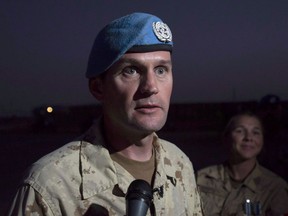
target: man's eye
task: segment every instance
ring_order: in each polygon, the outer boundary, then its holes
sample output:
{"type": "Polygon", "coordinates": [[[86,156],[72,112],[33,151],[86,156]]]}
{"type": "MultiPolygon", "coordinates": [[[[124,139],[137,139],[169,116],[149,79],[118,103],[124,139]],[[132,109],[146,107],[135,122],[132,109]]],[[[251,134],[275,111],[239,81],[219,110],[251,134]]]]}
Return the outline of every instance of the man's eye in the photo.
{"type": "Polygon", "coordinates": [[[158,75],[162,75],[166,73],[167,71],[168,70],[164,67],[158,67],[156,70],[156,74],[158,75]]]}
{"type": "Polygon", "coordinates": [[[135,68],[127,67],[125,69],[124,67],[123,73],[127,75],[134,75],[138,72],[137,71],[135,68]]]}

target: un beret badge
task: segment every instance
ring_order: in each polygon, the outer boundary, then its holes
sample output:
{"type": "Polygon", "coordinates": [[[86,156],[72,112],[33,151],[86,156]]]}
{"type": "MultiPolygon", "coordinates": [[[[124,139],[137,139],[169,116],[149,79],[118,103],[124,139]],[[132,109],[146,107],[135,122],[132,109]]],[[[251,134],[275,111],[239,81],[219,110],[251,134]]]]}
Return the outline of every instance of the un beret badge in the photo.
{"type": "Polygon", "coordinates": [[[153,30],[155,34],[159,41],[160,40],[162,42],[171,42],[172,40],[172,34],[170,29],[167,24],[157,21],[159,22],[153,22],[153,30]]]}

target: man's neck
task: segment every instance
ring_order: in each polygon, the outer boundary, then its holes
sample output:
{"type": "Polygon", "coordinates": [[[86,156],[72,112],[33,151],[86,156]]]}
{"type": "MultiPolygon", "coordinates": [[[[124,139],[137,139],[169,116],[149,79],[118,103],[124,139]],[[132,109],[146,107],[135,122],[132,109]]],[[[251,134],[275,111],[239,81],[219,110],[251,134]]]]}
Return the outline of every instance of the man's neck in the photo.
{"type": "Polygon", "coordinates": [[[153,152],[153,138],[151,141],[143,144],[141,142],[140,146],[139,144],[131,144],[127,147],[119,151],[118,152],[123,156],[130,159],[138,161],[147,161],[151,159],[153,152]]]}
{"type": "Polygon", "coordinates": [[[108,146],[109,150],[111,153],[116,152],[120,153],[122,155],[127,158],[138,161],[148,161],[152,156],[153,145],[154,137],[154,133],[148,134],[138,134],[135,132],[121,131],[110,129],[105,130],[104,128],[105,139],[108,146]]]}

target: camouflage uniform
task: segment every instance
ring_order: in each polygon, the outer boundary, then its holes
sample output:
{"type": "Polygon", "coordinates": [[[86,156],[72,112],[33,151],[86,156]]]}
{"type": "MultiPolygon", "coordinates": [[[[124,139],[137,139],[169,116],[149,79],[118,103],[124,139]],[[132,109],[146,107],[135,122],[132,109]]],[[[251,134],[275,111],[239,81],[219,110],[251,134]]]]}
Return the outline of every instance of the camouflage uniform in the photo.
{"type": "MultiPolygon", "coordinates": [[[[128,187],[134,179],[125,169],[111,159],[108,151],[104,146],[103,138],[99,129],[99,122],[94,126],[92,126],[84,136],[80,139],[67,144],[59,149],[49,154],[41,159],[33,165],[19,190],[18,191],[10,211],[10,215],[52,215],[56,216],[65,215],[71,216],[86,215],[125,215],[125,195],[128,187]]],[[[154,143],[156,155],[157,171],[156,169],[154,188],[158,189],[153,194],[153,203],[151,209],[155,209],[155,215],[202,215],[201,211],[199,195],[196,188],[193,168],[191,163],[187,156],[182,153],[176,146],[166,141],[160,139],[155,135],[154,143]]],[[[149,211],[147,215],[151,215],[149,211]]]]}
{"type": "Polygon", "coordinates": [[[256,207],[261,209],[262,215],[281,215],[284,213],[288,213],[288,184],[281,178],[257,163],[255,168],[243,182],[234,187],[232,186],[228,171],[227,164],[211,166],[198,171],[196,178],[202,202],[203,210],[204,215],[223,215],[227,216],[232,215],[244,215],[244,206],[245,200],[249,199],[252,207],[256,210],[251,209],[251,215],[256,215],[255,212],[257,211],[256,207]]]}

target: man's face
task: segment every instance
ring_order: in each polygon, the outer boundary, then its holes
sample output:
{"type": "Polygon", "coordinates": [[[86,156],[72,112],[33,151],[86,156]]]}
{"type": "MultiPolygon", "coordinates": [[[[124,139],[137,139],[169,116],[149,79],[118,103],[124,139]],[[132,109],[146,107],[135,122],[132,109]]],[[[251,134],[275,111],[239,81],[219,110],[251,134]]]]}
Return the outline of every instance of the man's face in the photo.
{"type": "Polygon", "coordinates": [[[106,72],[105,77],[102,81],[102,96],[99,98],[102,103],[104,110],[104,115],[109,125],[118,130],[125,130],[147,134],[161,129],[165,124],[168,112],[173,82],[171,56],[170,52],[166,51],[155,51],[157,52],[137,53],[127,53],[106,72]]]}
{"type": "Polygon", "coordinates": [[[234,154],[241,158],[245,160],[250,159],[256,159],[256,157],[260,152],[262,148],[263,144],[263,133],[261,124],[257,118],[249,116],[243,115],[237,119],[231,132],[232,150],[234,154]]]}

